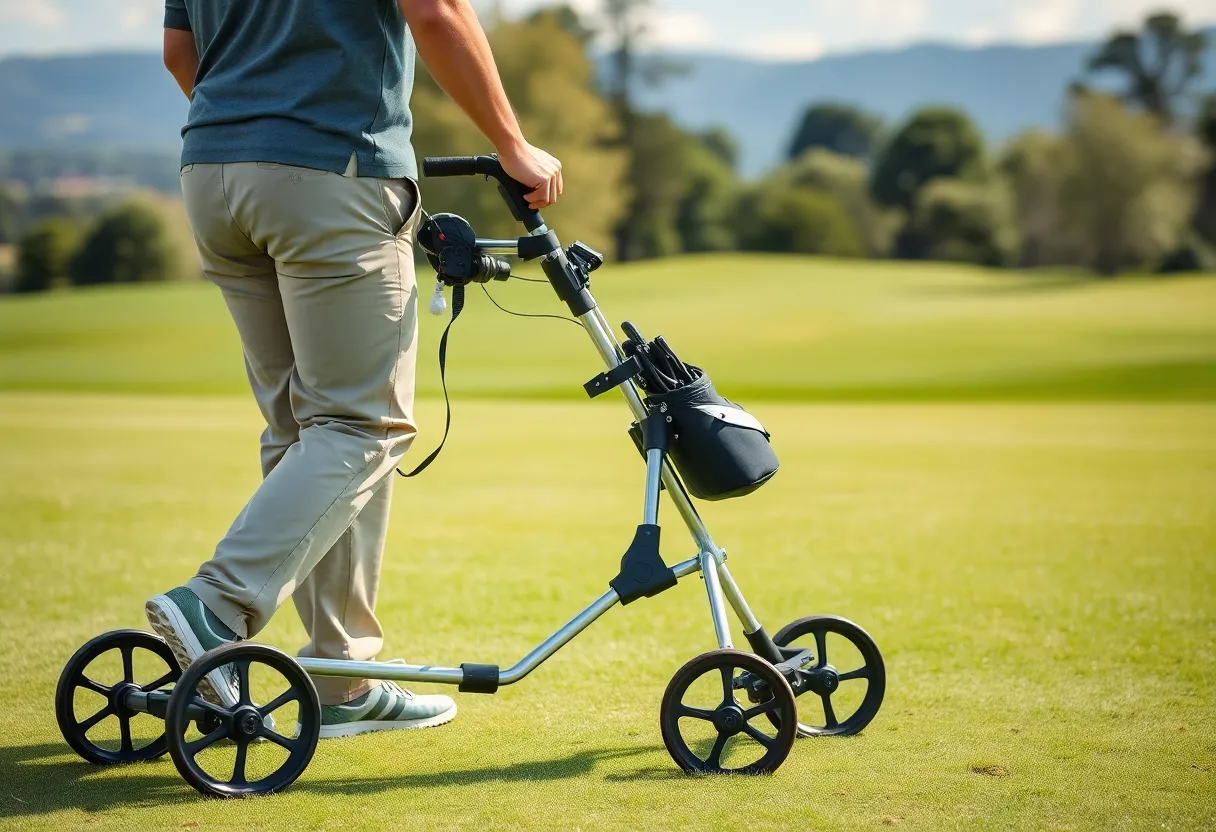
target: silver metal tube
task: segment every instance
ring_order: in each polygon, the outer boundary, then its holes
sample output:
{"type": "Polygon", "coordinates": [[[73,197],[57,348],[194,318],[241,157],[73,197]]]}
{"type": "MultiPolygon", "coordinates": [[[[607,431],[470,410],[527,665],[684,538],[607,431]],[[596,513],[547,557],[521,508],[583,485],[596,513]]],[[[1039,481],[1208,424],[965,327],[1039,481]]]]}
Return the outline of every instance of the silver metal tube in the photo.
{"type": "Polygon", "coordinates": [[[520,680],[573,638],[619,601],[619,597],[615,590],[610,589],[581,613],[543,642],[517,663],[499,674],[499,685],[508,685],[520,680]]]}
{"type": "MultiPolygon", "coordinates": [[[[716,547],[709,533],[691,501],[669,458],[665,460],[662,480],[673,504],[681,516],[700,550],[716,551],[716,547]]],[[[611,328],[601,310],[597,306],[579,318],[609,369],[615,368],[623,358],[620,347],[611,328]]],[[[620,388],[636,420],[640,421],[648,415],[636,385],[630,381],[623,384],[620,388]]]]}
{"type": "Polygon", "coordinates": [[[495,254],[502,254],[518,256],[518,240],[513,239],[509,240],[503,239],[487,239],[477,238],[475,242],[475,248],[481,252],[495,254]]]}
{"type": "Polygon", "coordinates": [[[657,525],[660,493],[660,486],[663,469],[663,450],[655,448],[647,451],[647,463],[643,523],[649,525],[657,525]]]}
{"type": "Polygon", "coordinates": [[[716,567],[717,563],[716,557],[712,552],[702,551],[699,556],[701,563],[701,567],[709,602],[710,612],[719,646],[722,649],[732,648],[732,643],[729,623],[726,613],[726,608],[716,567]]]}
{"type": "Polygon", "coordinates": [[[329,677],[363,678],[405,682],[430,682],[448,684],[459,684],[463,679],[463,671],[459,668],[436,666],[414,665],[393,662],[355,661],[315,658],[301,658],[297,660],[303,669],[311,675],[329,677]]]}
{"type": "Polygon", "coordinates": [[[717,570],[724,596],[734,610],[740,621],[746,634],[751,634],[761,629],[761,624],[750,608],[724,562],[718,561],[717,570]]]}

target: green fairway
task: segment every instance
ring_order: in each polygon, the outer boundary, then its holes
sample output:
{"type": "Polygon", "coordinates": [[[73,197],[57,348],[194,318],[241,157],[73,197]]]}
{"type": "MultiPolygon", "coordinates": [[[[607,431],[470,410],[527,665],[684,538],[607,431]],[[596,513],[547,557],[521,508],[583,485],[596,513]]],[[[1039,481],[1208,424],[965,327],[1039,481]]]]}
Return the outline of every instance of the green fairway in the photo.
{"type": "MultiPolygon", "coordinates": [[[[0,561],[6,602],[0,606],[0,826],[9,829],[800,829],[1198,829],[1216,826],[1216,406],[1208,404],[764,404],[754,409],[774,433],[784,470],[749,499],[703,507],[745,593],[770,630],[810,612],[840,613],[869,629],[885,652],[889,676],[886,705],[859,738],[803,740],[771,778],[691,778],[679,775],[661,744],[657,714],[662,690],[680,664],[715,645],[699,580],[609,614],[530,677],[494,697],[459,695],[460,717],[445,728],[322,742],[312,766],[286,794],[226,804],[199,799],[167,760],[120,769],[94,769],[67,750],[54,724],[51,695],[63,661],[87,638],[111,628],[142,625],[143,599],[182,581],[208,553],[256,483],[257,414],[246,398],[104,396],[0,394],[0,561]]],[[[399,483],[379,609],[390,636],[384,658],[511,663],[603,589],[640,518],[642,469],[625,435],[625,409],[574,402],[460,401],[450,449],[422,479],[399,483]]],[[[937,349],[952,379],[1003,366],[1009,379],[1032,377],[1033,355],[1052,356],[1057,379],[1105,356],[1106,366],[1211,367],[1211,280],[1002,294],[967,271],[936,278],[927,269],[887,320],[893,341],[937,349]],[[1012,347],[1014,309],[1044,326],[1012,347]],[[1121,335],[1088,347],[1082,336],[1128,320],[1121,335]],[[942,345],[914,311],[933,310],[942,345]],[[968,355],[963,332],[986,345],[968,355]]],[[[134,329],[133,319],[156,292],[88,293],[0,307],[7,343],[47,325],[46,338],[3,357],[5,384],[153,389],[206,380],[214,390],[240,386],[222,309],[203,287],[167,289],[171,314],[163,330],[134,329]],[[105,346],[104,328],[131,338],[105,346]]],[[[460,384],[486,391],[521,376],[532,393],[580,381],[594,369],[573,326],[525,323],[548,351],[568,342],[578,357],[521,365],[539,346],[513,348],[496,373],[482,365],[490,339],[474,322],[492,322],[499,337],[518,324],[476,312],[458,343],[460,384]]],[[[868,306],[818,342],[806,341],[773,289],[788,279],[773,265],[753,275],[717,273],[712,280],[738,284],[703,301],[739,305],[732,325],[763,337],[762,350],[837,351],[882,316],[868,306]]],[[[676,314],[675,290],[636,271],[603,286],[621,308],[649,291],[641,325],[679,334],[713,370],[746,381],[745,354],[732,365],[729,344],[676,314]]],[[[852,379],[889,392],[912,357],[876,339],[846,367],[785,365],[800,395],[852,379]]],[[[817,329],[830,318],[814,304],[845,311],[882,276],[881,266],[834,293],[803,287],[796,296],[817,329]]],[[[285,608],[263,638],[291,650],[303,640],[293,612],[285,608]]],[[[664,555],[671,561],[694,552],[665,506],[664,555]]],[[[426,400],[421,415],[429,448],[442,406],[426,400]]],[[[755,388],[790,392],[772,377],[755,388]]]]}
{"type": "MultiPolygon", "coordinates": [[[[593,289],[614,326],[629,316],[648,334],[664,333],[686,359],[709,368],[719,387],[742,399],[849,400],[1053,399],[1058,400],[1216,399],[1216,277],[1095,281],[1050,273],[1022,274],[940,264],[864,263],[777,256],[721,255],[606,267],[595,275],[593,289]]],[[[166,286],[132,287],[0,300],[0,389],[106,392],[243,393],[245,386],[238,344],[218,292],[201,282],[166,286]]],[[[580,383],[600,369],[583,336],[571,324],[508,317],[473,287],[467,311],[453,332],[451,386],[460,395],[524,398],[580,397],[580,383]]],[[[515,282],[490,286],[495,298],[514,311],[563,312],[548,286],[515,282]]],[[[438,393],[435,346],[442,321],[423,313],[424,329],[420,343],[421,393],[438,393]]],[[[419,282],[423,304],[429,298],[434,276],[423,267],[419,282]]]]}

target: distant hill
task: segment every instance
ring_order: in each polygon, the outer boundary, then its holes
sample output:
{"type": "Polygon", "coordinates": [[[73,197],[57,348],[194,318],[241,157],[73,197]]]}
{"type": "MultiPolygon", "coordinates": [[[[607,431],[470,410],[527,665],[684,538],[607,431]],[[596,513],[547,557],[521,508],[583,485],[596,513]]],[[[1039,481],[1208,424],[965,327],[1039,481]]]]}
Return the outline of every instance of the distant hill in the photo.
{"type": "MultiPolygon", "coordinates": [[[[1057,125],[1067,84],[1079,76],[1094,43],[1072,43],[1040,47],[994,46],[973,49],[934,44],[825,57],[815,61],[767,63],[709,54],[678,55],[689,71],[641,94],[644,107],[669,110],[681,124],[692,127],[724,125],[741,141],[743,172],[753,175],[777,162],[803,105],[822,98],[856,102],[894,122],[919,105],[936,102],[957,105],[970,112],[992,141],[1001,141],[1028,127],[1057,125]]],[[[103,53],[97,55],[0,59],[0,148],[174,150],[187,105],[155,53],[103,53]]],[[[1208,66],[1205,88],[1216,88],[1216,33],[1213,29],[1208,66]]]]}

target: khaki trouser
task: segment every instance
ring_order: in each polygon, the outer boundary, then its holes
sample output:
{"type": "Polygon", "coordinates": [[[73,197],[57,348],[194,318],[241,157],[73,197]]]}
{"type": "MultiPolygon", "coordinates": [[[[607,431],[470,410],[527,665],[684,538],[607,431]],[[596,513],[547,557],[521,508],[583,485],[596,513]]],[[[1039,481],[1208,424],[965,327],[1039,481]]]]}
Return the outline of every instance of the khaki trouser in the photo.
{"type": "MultiPolygon", "coordinates": [[[[371,661],[382,647],[383,634],[374,610],[395,469],[412,443],[417,304],[412,248],[421,210],[415,184],[409,181],[362,178],[269,163],[187,165],[181,175],[187,211],[207,277],[220,288],[241,338],[249,380],[267,426],[261,441],[262,483],[189,585],[208,608],[243,638],[255,636],[290,595],[311,639],[300,655],[371,661]]],[[[367,680],[317,679],[322,702],[332,704],[351,700],[370,688],[367,680]]]]}

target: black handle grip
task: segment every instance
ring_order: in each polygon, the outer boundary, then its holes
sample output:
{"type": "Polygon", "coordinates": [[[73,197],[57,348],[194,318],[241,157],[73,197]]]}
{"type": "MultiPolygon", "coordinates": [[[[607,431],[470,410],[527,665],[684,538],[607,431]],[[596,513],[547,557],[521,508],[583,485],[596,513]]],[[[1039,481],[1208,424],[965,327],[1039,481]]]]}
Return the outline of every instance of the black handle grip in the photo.
{"type": "Polygon", "coordinates": [[[476,157],[467,156],[463,157],[433,157],[424,159],[423,172],[426,177],[470,176],[476,174],[476,157]]]}
{"type": "Polygon", "coordinates": [[[532,189],[518,182],[507,175],[496,155],[481,155],[468,157],[431,157],[423,160],[423,174],[428,177],[438,177],[480,175],[490,176],[498,180],[500,193],[508,205],[514,218],[523,224],[531,232],[543,227],[544,222],[539,212],[529,207],[526,196],[532,189]]]}

